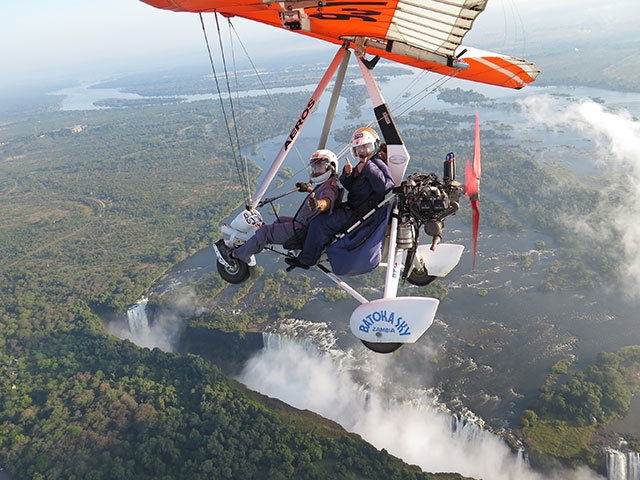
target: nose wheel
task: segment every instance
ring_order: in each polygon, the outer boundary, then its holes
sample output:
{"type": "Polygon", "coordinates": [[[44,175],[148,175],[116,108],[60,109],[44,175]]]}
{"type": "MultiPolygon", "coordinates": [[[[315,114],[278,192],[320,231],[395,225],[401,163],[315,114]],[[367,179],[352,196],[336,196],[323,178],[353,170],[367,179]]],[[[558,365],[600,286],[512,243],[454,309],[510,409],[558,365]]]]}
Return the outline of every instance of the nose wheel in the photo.
{"type": "Polygon", "coordinates": [[[425,286],[433,282],[437,277],[432,275],[429,275],[427,269],[423,267],[424,268],[418,269],[413,269],[411,273],[407,278],[407,281],[413,285],[418,286],[425,286]]]}
{"type": "Polygon", "coordinates": [[[399,349],[403,344],[401,343],[377,343],[360,340],[366,347],[374,352],[384,354],[391,353],[399,349]]]}
{"type": "Polygon", "coordinates": [[[227,282],[233,284],[239,284],[244,282],[250,278],[250,268],[246,263],[235,259],[229,262],[228,266],[223,265],[220,261],[217,261],[217,270],[221,277],[227,282]]]}
{"type": "Polygon", "coordinates": [[[230,255],[229,249],[222,240],[222,239],[212,245],[217,258],[217,262],[216,264],[218,272],[225,281],[232,284],[240,284],[247,280],[251,274],[250,268],[248,264],[230,255]]]}

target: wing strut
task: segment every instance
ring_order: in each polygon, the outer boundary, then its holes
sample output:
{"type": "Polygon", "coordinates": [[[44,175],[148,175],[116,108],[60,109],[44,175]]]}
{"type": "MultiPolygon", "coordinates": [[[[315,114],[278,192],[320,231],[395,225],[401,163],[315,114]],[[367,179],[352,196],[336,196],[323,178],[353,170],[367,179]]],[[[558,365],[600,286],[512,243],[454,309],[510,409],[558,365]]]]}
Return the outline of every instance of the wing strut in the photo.
{"type": "Polygon", "coordinates": [[[377,122],[387,147],[388,165],[396,185],[398,185],[402,182],[410,157],[409,153],[404,144],[389,108],[384,99],[371,70],[367,67],[367,63],[361,57],[357,57],[359,66],[370,98],[373,106],[377,122]]]}
{"type": "Polygon", "coordinates": [[[348,52],[347,48],[341,47],[336,54],[334,58],[298,119],[295,125],[287,137],[281,149],[254,195],[251,199],[250,208],[256,208],[262,198],[273,180],[295,141],[310,115],[315,109],[321,97],[341,62],[348,52]]]}
{"type": "Polygon", "coordinates": [[[334,282],[342,289],[351,296],[362,304],[368,303],[368,300],[348,284],[322,264],[318,264],[317,267],[330,279],[334,282]]]}
{"type": "Polygon", "coordinates": [[[330,132],[331,126],[339,99],[346,72],[350,58],[350,50],[346,49],[347,54],[343,57],[335,80],[332,94],[326,115],[318,146],[318,149],[322,149],[326,148],[326,143],[330,132]]]}

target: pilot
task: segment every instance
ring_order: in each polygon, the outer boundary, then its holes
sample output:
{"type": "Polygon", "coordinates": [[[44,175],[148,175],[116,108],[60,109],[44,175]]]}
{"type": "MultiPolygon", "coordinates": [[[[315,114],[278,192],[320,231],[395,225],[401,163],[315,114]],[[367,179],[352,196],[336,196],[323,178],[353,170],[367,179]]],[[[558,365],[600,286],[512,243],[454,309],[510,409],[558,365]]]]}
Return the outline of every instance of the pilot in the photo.
{"type": "Polygon", "coordinates": [[[377,132],[368,126],[355,131],[351,139],[350,146],[353,157],[359,161],[356,166],[351,165],[348,156],[340,178],[341,183],[348,192],[347,202],[335,207],[331,215],[317,216],[309,225],[308,231],[303,248],[298,257],[289,257],[285,258],[286,263],[292,266],[306,269],[316,264],[324,249],[331,241],[336,234],[344,230],[357,220],[365,213],[377,205],[394,186],[394,182],[389,169],[380,152],[380,140],[377,132]]]}
{"type": "Polygon", "coordinates": [[[321,148],[312,154],[309,164],[310,177],[308,183],[296,183],[299,191],[309,193],[294,216],[281,216],[275,223],[262,225],[251,238],[239,247],[232,249],[226,245],[223,239],[216,242],[216,246],[227,262],[232,258],[248,263],[252,255],[261,252],[267,244],[283,244],[294,237],[298,237],[300,242],[304,241],[304,237],[309,222],[320,213],[330,211],[341,190],[338,181],[338,159],[333,151],[321,148]]]}

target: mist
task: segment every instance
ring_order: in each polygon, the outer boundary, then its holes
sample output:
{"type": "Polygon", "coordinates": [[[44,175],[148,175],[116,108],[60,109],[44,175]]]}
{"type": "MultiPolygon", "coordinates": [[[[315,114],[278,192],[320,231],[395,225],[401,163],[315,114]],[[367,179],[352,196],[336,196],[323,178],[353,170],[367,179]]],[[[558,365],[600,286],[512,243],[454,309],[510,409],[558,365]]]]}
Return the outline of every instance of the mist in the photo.
{"type": "MultiPolygon", "coordinates": [[[[583,99],[568,105],[562,105],[560,100],[546,95],[529,97],[522,104],[528,117],[538,126],[543,125],[560,135],[568,129],[574,130],[595,142],[595,163],[601,173],[599,188],[603,195],[598,207],[585,217],[566,219],[577,234],[605,244],[618,253],[621,261],[621,282],[628,285],[627,293],[637,297],[640,290],[640,224],[637,220],[640,216],[640,204],[637,200],[640,193],[640,121],[623,108],[611,109],[590,99],[583,99]]],[[[585,157],[584,162],[592,161],[585,157]]]]}
{"type": "MultiPolygon", "coordinates": [[[[544,479],[589,480],[603,478],[586,468],[542,474],[533,471],[521,457],[513,453],[498,436],[477,428],[471,424],[458,423],[457,429],[452,429],[452,416],[440,409],[427,390],[415,390],[410,398],[405,390],[400,394],[394,394],[393,383],[402,384],[402,379],[387,376],[390,371],[398,372],[398,357],[371,354],[367,362],[368,379],[363,383],[356,382],[348,371],[354,366],[355,358],[352,352],[335,360],[314,350],[291,341],[280,341],[277,347],[264,349],[250,360],[238,379],[250,388],[268,396],[277,398],[299,409],[308,409],[340,424],[347,430],[358,434],[378,449],[384,449],[408,463],[418,465],[426,472],[456,472],[466,476],[496,480],[540,480],[544,479]]],[[[430,361],[426,357],[423,365],[428,366],[430,361]]]]}
{"type": "Polygon", "coordinates": [[[203,308],[196,305],[196,293],[192,290],[184,290],[177,294],[171,294],[170,300],[161,308],[154,312],[152,320],[148,319],[147,300],[145,296],[127,311],[127,318],[109,322],[105,326],[107,332],[119,338],[129,340],[139,346],[152,349],[158,348],[166,352],[174,352],[178,350],[185,327],[184,318],[202,312],[203,308]]]}

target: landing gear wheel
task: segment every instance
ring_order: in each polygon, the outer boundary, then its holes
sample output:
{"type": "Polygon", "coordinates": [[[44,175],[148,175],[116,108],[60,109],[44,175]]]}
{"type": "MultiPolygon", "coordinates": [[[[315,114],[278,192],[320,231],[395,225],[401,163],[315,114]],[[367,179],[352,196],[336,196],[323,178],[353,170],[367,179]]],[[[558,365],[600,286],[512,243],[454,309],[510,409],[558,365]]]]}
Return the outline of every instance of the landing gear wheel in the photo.
{"type": "Polygon", "coordinates": [[[361,341],[364,345],[371,350],[377,353],[385,354],[394,352],[404,344],[400,343],[381,343],[369,342],[362,340],[361,341]]]}
{"type": "Polygon", "coordinates": [[[437,277],[435,276],[429,275],[426,268],[422,268],[420,269],[413,269],[412,273],[407,277],[407,281],[413,285],[418,286],[425,286],[433,282],[437,277]]]}
{"type": "Polygon", "coordinates": [[[239,284],[245,282],[250,276],[250,267],[246,263],[236,259],[232,259],[230,263],[230,267],[227,267],[218,261],[216,262],[218,272],[223,279],[229,283],[234,284],[239,284]]]}

